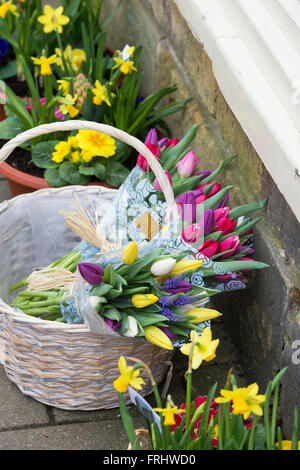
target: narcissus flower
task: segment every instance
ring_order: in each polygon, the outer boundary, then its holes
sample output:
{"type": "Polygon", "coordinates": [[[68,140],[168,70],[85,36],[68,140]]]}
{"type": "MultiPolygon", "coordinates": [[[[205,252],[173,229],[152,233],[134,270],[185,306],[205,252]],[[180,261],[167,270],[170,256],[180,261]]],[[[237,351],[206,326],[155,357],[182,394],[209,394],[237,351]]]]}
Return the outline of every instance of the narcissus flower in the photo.
{"type": "Polygon", "coordinates": [[[131,264],[136,260],[138,253],[138,246],[136,242],[134,241],[130,243],[123,249],[122,254],[122,260],[124,264],[131,264]]]}
{"type": "Polygon", "coordinates": [[[145,384],[144,380],[140,377],[138,377],[140,373],[140,369],[136,369],[132,366],[127,367],[125,358],[122,355],[119,360],[118,364],[121,374],[119,378],[113,382],[115,388],[118,392],[123,393],[127,392],[129,385],[134,388],[138,390],[142,390],[142,385],[145,384]]]}
{"type": "Polygon", "coordinates": [[[158,298],[158,297],[153,294],[134,294],[132,297],[132,304],[137,308],[144,308],[157,302],[158,298]]]}
{"type": "Polygon", "coordinates": [[[178,261],[170,273],[173,277],[177,276],[182,273],[189,270],[195,270],[202,266],[203,262],[202,260],[180,260],[182,261],[178,261]]]}
{"type": "Polygon", "coordinates": [[[203,322],[212,319],[214,319],[222,315],[221,313],[215,310],[204,308],[193,308],[189,310],[184,314],[190,317],[196,317],[195,319],[191,320],[190,321],[190,322],[195,324],[203,322]]]}
{"type": "Polygon", "coordinates": [[[232,391],[223,389],[220,393],[223,396],[215,398],[217,403],[226,403],[232,401],[233,407],[233,414],[236,415],[241,414],[245,420],[252,414],[259,416],[263,416],[263,411],[260,405],[264,403],[265,399],[265,395],[258,395],[258,387],[257,383],[253,383],[246,388],[234,388],[232,391]]]}
{"type": "Polygon", "coordinates": [[[71,19],[63,14],[64,7],[60,6],[54,9],[49,5],[45,5],[43,13],[45,14],[40,16],[36,19],[43,25],[43,29],[46,34],[50,33],[56,30],[60,35],[63,31],[62,27],[68,24],[71,19]]]}
{"type": "Polygon", "coordinates": [[[75,106],[76,102],[76,94],[73,98],[69,93],[64,97],[59,98],[61,103],[62,103],[59,107],[59,109],[64,115],[69,114],[71,118],[75,117],[79,112],[79,108],[78,110],[75,106]]]}
{"type": "Polygon", "coordinates": [[[68,80],[64,79],[59,79],[61,80],[57,80],[58,85],[58,89],[61,90],[62,90],[64,96],[65,96],[69,93],[70,89],[70,82],[68,80]]]}
{"type": "Polygon", "coordinates": [[[103,133],[97,131],[87,130],[79,130],[78,135],[77,133],[78,144],[81,149],[88,151],[95,156],[100,156],[106,158],[108,158],[114,155],[116,151],[116,144],[114,139],[110,136],[103,133]]]}
{"type": "Polygon", "coordinates": [[[94,104],[99,105],[101,105],[103,101],[104,102],[109,106],[111,106],[111,104],[109,100],[106,86],[101,84],[98,79],[95,83],[95,88],[92,89],[92,93],[94,94],[93,101],[94,104]]]}
{"type": "Polygon", "coordinates": [[[159,328],[153,325],[151,325],[144,328],[146,340],[162,348],[170,350],[173,350],[173,346],[171,341],[169,337],[159,328]]]}
{"type": "Polygon", "coordinates": [[[191,348],[193,347],[192,358],[192,369],[198,369],[203,361],[211,361],[215,356],[215,352],[220,340],[212,340],[212,334],[210,328],[206,327],[202,333],[200,337],[195,330],[192,330],[190,334],[191,343],[187,343],[183,345],[180,349],[182,353],[189,356],[191,348]]]}
{"type": "MultiPolygon", "coordinates": [[[[74,49],[73,50],[71,45],[67,45],[63,53],[63,57],[65,60],[67,68],[69,68],[69,64],[70,62],[71,66],[75,73],[79,73],[78,72],[81,66],[82,62],[86,61],[86,54],[84,50],[78,48],[74,49]]],[[[62,52],[60,48],[55,48],[55,52],[57,55],[56,64],[61,67],[64,72],[64,66],[62,58],[62,52]]]]}
{"type": "Polygon", "coordinates": [[[116,65],[111,68],[114,69],[118,67],[120,67],[120,71],[125,75],[130,74],[134,71],[137,71],[137,69],[134,65],[134,61],[130,60],[124,60],[120,57],[114,57],[113,59],[116,63],[116,65]]]}
{"type": "Polygon", "coordinates": [[[154,408],[154,411],[161,413],[164,418],[164,425],[168,426],[172,426],[176,424],[175,421],[174,415],[175,415],[179,413],[183,413],[186,411],[185,410],[180,409],[177,407],[172,407],[168,408],[154,408]]]}
{"type": "Polygon", "coordinates": [[[56,54],[54,54],[48,58],[44,56],[39,57],[41,58],[31,57],[31,58],[34,64],[36,65],[40,65],[40,71],[41,75],[51,75],[52,73],[51,65],[56,62],[56,54]]]}
{"type": "Polygon", "coordinates": [[[16,5],[12,4],[9,0],[9,2],[6,2],[2,0],[2,4],[0,6],[0,17],[4,19],[6,16],[8,12],[9,12],[16,16],[19,16],[16,5]]]}

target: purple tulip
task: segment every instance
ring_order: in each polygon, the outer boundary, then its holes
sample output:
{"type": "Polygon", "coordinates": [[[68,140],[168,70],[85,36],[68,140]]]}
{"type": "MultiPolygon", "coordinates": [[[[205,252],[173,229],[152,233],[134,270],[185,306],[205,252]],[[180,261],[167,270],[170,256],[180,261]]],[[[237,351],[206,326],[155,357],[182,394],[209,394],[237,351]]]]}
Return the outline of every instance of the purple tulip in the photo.
{"type": "Polygon", "coordinates": [[[169,139],[166,137],[161,139],[158,142],[158,146],[159,146],[161,150],[166,149],[168,147],[168,143],[169,139]]]}
{"type": "Polygon", "coordinates": [[[168,327],[160,327],[160,328],[168,337],[172,342],[174,340],[174,336],[168,327]]]}
{"type": "Polygon", "coordinates": [[[240,246],[239,246],[236,252],[236,253],[240,253],[246,250],[247,249],[248,249],[247,253],[244,254],[248,255],[246,256],[251,255],[255,253],[255,250],[252,248],[246,245],[242,245],[240,246]]]}
{"type": "Polygon", "coordinates": [[[196,159],[195,152],[193,151],[189,151],[179,162],[177,165],[178,174],[182,177],[185,178],[191,176],[194,172],[195,167],[196,163],[196,159]]]}
{"type": "Polygon", "coordinates": [[[203,179],[209,176],[212,173],[209,171],[204,171],[196,170],[195,175],[203,177],[200,179],[203,179]]]}
{"type": "Polygon", "coordinates": [[[225,197],[216,207],[216,209],[223,208],[227,205],[228,200],[230,193],[230,191],[228,191],[225,197]]]}
{"type": "Polygon", "coordinates": [[[101,283],[103,278],[104,271],[103,270],[99,265],[92,263],[87,262],[83,262],[78,264],[78,268],[81,275],[85,281],[86,281],[91,285],[96,285],[101,283]]]}
{"type": "Polygon", "coordinates": [[[192,288],[193,287],[192,284],[187,281],[182,280],[176,287],[170,288],[165,288],[165,291],[168,293],[174,294],[181,293],[185,293],[189,292],[192,288]]]}
{"type": "Polygon", "coordinates": [[[104,320],[108,327],[109,326],[112,330],[116,331],[120,328],[121,324],[121,321],[113,320],[110,319],[106,317],[104,317],[104,320]]]}
{"type": "Polygon", "coordinates": [[[197,210],[196,198],[202,194],[202,190],[195,190],[193,191],[187,192],[177,197],[176,202],[178,204],[180,204],[181,214],[181,218],[186,221],[191,222],[195,221],[197,210]]]}
{"type": "Polygon", "coordinates": [[[205,211],[201,217],[198,222],[198,225],[201,227],[203,235],[206,235],[210,233],[213,229],[215,224],[215,220],[214,213],[213,209],[209,209],[205,211]]]}
{"type": "Polygon", "coordinates": [[[158,145],[158,139],[157,132],[155,128],[151,128],[147,135],[144,143],[150,143],[156,146],[158,145]]]}

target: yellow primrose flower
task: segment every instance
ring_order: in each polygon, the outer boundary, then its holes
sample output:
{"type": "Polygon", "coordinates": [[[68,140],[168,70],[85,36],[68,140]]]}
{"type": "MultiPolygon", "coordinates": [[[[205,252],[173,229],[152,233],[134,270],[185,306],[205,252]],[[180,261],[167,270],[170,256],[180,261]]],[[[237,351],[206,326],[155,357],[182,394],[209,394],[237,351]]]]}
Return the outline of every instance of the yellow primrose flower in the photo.
{"type": "Polygon", "coordinates": [[[94,156],[100,156],[106,158],[108,158],[114,155],[116,151],[116,145],[115,140],[111,137],[103,133],[97,131],[87,130],[80,130],[77,135],[78,143],[79,147],[83,150],[87,150],[94,156]]]}
{"type": "Polygon", "coordinates": [[[43,29],[45,33],[50,33],[56,30],[60,35],[63,31],[62,27],[68,24],[70,20],[67,16],[63,15],[63,8],[64,7],[60,6],[55,9],[49,5],[45,5],[43,10],[44,15],[38,16],[37,21],[44,25],[43,29]]]}
{"type": "Polygon", "coordinates": [[[70,83],[69,81],[64,79],[59,79],[61,80],[57,80],[58,85],[59,83],[58,88],[60,90],[62,90],[64,96],[65,96],[69,93],[70,89],[70,83]]]}
{"type": "MultiPolygon", "coordinates": [[[[80,49],[72,49],[71,45],[67,45],[63,53],[63,56],[65,60],[68,69],[68,65],[70,61],[71,65],[71,66],[75,73],[77,73],[83,61],[86,61],[86,54],[84,50],[80,49]]],[[[64,71],[64,68],[62,58],[62,53],[60,48],[55,48],[55,51],[57,55],[57,59],[56,62],[58,66],[60,66],[64,71]]]]}
{"type": "Polygon", "coordinates": [[[184,313],[186,314],[185,315],[193,317],[197,317],[192,320],[190,320],[190,323],[197,324],[195,323],[200,323],[208,320],[216,318],[222,315],[221,313],[215,310],[204,308],[193,308],[184,313]]]}
{"type": "Polygon", "coordinates": [[[176,263],[174,267],[170,272],[171,276],[175,277],[184,272],[190,270],[195,270],[199,268],[203,264],[203,260],[181,260],[176,263]]]}
{"type": "Polygon", "coordinates": [[[132,297],[132,304],[137,308],[144,308],[155,303],[158,299],[158,297],[153,294],[134,294],[132,297]]]}
{"type": "Polygon", "coordinates": [[[80,161],[81,155],[80,157],[80,153],[79,151],[75,151],[71,153],[71,158],[73,163],[78,163],[80,161]]]}
{"type": "Polygon", "coordinates": [[[153,325],[151,325],[144,328],[146,340],[153,344],[154,344],[159,347],[170,350],[173,350],[173,346],[171,341],[169,337],[159,328],[153,325]]]}
{"type": "Polygon", "coordinates": [[[56,162],[57,163],[61,163],[64,159],[70,152],[70,145],[68,142],[62,141],[55,146],[55,152],[52,153],[52,160],[56,162]]]}
{"type": "Polygon", "coordinates": [[[218,346],[220,340],[212,340],[212,334],[210,328],[206,327],[202,333],[200,337],[195,330],[192,330],[190,334],[191,343],[187,343],[183,345],[180,349],[182,353],[189,356],[192,345],[193,345],[192,360],[192,369],[198,369],[200,366],[203,360],[208,362],[215,358],[215,353],[216,349],[218,346]]]}
{"type": "Polygon", "coordinates": [[[234,388],[232,391],[224,389],[220,391],[222,397],[216,397],[216,403],[226,403],[232,401],[233,407],[233,415],[242,414],[244,419],[248,419],[251,413],[258,416],[263,416],[263,411],[260,405],[265,401],[265,395],[258,395],[258,387],[257,383],[253,383],[246,388],[234,388]]]}
{"type": "Polygon", "coordinates": [[[181,409],[179,408],[175,406],[176,407],[164,408],[154,408],[154,411],[160,412],[165,419],[164,421],[164,425],[169,426],[175,425],[176,424],[175,420],[174,415],[179,413],[183,413],[187,410],[181,409]]]}
{"type": "Polygon", "coordinates": [[[138,252],[138,246],[136,242],[134,241],[130,243],[123,249],[122,254],[122,260],[124,264],[131,264],[136,260],[138,252]]]}
{"type": "Polygon", "coordinates": [[[2,0],[2,4],[0,6],[0,16],[3,20],[5,18],[8,12],[12,13],[15,16],[19,16],[19,14],[17,11],[17,7],[9,1],[10,2],[6,2],[2,0]]]}
{"type": "Polygon", "coordinates": [[[81,150],[81,157],[84,162],[88,163],[92,160],[94,156],[90,151],[86,150],[81,150]]]}
{"type": "Polygon", "coordinates": [[[95,88],[92,89],[93,94],[95,95],[93,98],[93,103],[97,105],[101,105],[103,101],[109,106],[111,106],[111,104],[109,100],[106,86],[101,84],[98,79],[95,83],[95,88]]]}
{"type": "Polygon", "coordinates": [[[44,56],[42,56],[39,58],[31,57],[32,60],[35,65],[40,65],[41,69],[40,70],[41,75],[52,75],[51,64],[55,63],[56,57],[56,53],[48,58],[44,56]]]}
{"type": "Polygon", "coordinates": [[[135,371],[133,366],[127,367],[125,358],[122,355],[119,360],[118,364],[121,374],[121,376],[113,382],[115,389],[119,392],[123,393],[127,392],[129,385],[138,390],[142,390],[142,385],[145,384],[144,380],[140,377],[138,377],[140,370],[135,368],[135,371]]]}
{"type": "Polygon", "coordinates": [[[78,147],[78,141],[76,137],[77,136],[69,136],[67,140],[67,141],[70,145],[72,148],[73,149],[77,149],[78,147]]]}
{"type": "Polygon", "coordinates": [[[63,103],[59,106],[59,110],[65,115],[65,114],[69,114],[71,118],[75,117],[79,112],[79,110],[75,107],[76,101],[77,96],[76,95],[73,97],[68,93],[65,97],[61,97],[60,100],[63,103]]]}

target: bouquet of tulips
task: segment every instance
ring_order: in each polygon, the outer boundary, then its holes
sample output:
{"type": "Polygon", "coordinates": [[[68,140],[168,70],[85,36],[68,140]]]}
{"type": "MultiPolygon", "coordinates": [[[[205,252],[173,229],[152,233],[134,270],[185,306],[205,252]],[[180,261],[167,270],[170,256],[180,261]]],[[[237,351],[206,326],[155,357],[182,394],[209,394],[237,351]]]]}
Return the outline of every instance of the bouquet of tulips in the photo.
{"type": "Polygon", "coordinates": [[[142,450],[140,435],[147,436],[147,449],[160,450],[186,450],[190,451],[201,450],[298,450],[300,445],[298,441],[298,412],[295,406],[295,417],[291,440],[284,439],[281,427],[277,425],[279,404],[279,392],[281,380],[287,369],[282,369],[268,385],[265,394],[259,394],[259,388],[257,383],[253,383],[246,387],[239,387],[234,376],[230,371],[224,387],[216,397],[217,383],[215,383],[206,396],[198,396],[192,400],[192,376],[193,370],[198,369],[204,361],[211,361],[216,355],[219,339],[213,340],[211,330],[206,327],[200,337],[195,330],[190,332],[190,342],[180,347],[180,351],[188,357],[188,369],[186,373],[186,401],[179,407],[174,403],[171,395],[163,402],[149,367],[137,358],[129,358],[133,365],[128,366],[125,357],[121,356],[119,360],[120,377],[114,381],[114,386],[118,393],[121,419],[132,450],[142,450]],[[147,429],[135,430],[130,414],[125,404],[124,395],[128,390],[135,393],[130,395],[132,400],[147,420],[147,429]],[[142,369],[150,378],[157,405],[154,409],[132,389],[141,390],[145,382],[139,375],[142,369]],[[138,401],[143,402],[143,406],[139,408],[138,401]]]}

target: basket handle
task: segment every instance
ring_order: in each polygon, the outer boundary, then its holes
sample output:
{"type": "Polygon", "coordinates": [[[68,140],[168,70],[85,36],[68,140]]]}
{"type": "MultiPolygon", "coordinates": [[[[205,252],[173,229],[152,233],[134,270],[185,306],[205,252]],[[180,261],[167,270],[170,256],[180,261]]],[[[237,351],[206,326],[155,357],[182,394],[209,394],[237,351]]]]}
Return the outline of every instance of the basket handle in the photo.
{"type": "Polygon", "coordinates": [[[145,157],[163,191],[164,196],[167,203],[168,211],[168,216],[171,218],[178,216],[178,212],[172,187],[166,175],[159,162],[148,148],[138,139],[121,130],[109,125],[90,121],[76,120],[70,120],[62,122],[55,122],[38,126],[25,131],[6,143],[0,150],[0,163],[2,163],[11,153],[15,148],[27,141],[39,136],[50,133],[60,131],[83,130],[89,130],[98,131],[120,140],[134,148],[139,153],[145,157]]]}

